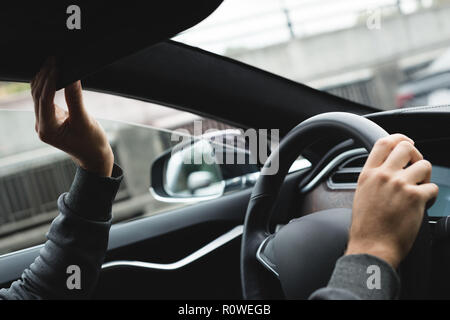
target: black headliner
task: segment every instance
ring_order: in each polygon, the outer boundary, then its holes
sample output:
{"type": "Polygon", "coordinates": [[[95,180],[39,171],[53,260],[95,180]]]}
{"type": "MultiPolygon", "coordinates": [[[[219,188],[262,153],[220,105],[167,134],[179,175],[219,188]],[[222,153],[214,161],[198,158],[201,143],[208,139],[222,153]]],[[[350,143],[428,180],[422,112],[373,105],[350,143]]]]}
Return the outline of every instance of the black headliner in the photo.
{"type": "Polygon", "coordinates": [[[166,41],[121,60],[94,74],[84,80],[84,86],[93,90],[108,92],[163,104],[227,122],[245,128],[280,129],[281,137],[298,123],[316,114],[333,111],[345,111],[360,114],[368,114],[378,110],[340,98],[230,59],[196,48],[172,41],[166,41]]]}

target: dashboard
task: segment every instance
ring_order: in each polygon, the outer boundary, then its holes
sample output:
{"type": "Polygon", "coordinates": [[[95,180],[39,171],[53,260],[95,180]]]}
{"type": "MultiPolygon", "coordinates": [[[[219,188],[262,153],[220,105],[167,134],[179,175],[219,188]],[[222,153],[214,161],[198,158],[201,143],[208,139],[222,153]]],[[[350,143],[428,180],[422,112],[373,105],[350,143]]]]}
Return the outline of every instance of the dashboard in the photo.
{"type": "MultiPolygon", "coordinates": [[[[306,213],[314,212],[338,207],[351,208],[353,201],[354,192],[357,185],[357,180],[367,158],[367,153],[365,149],[361,148],[346,150],[325,163],[321,170],[312,175],[307,184],[303,185],[300,189],[304,196],[303,206],[301,210],[306,213]]],[[[428,209],[428,215],[436,220],[438,218],[450,215],[450,167],[433,164],[431,181],[439,186],[439,194],[432,207],[428,209]]]]}
{"type": "Polygon", "coordinates": [[[431,217],[441,217],[450,215],[450,168],[441,166],[433,165],[431,181],[435,183],[439,186],[439,193],[437,198],[435,202],[432,207],[428,211],[428,215],[431,217]]]}
{"type": "MultiPolygon", "coordinates": [[[[308,160],[310,165],[297,172],[292,172],[292,189],[286,195],[288,200],[277,206],[278,215],[273,221],[274,226],[285,224],[293,219],[324,210],[339,208],[352,208],[358,177],[365,163],[368,154],[361,144],[344,135],[334,134],[314,142],[303,151],[302,156],[308,160]]],[[[450,104],[449,106],[427,107],[421,107],[386,111],[368,115],[366,117],[383,127],[389,134],[400,133],[406,135],[414,140],[415,144],[426,160],[430,161],[433,167],[431,180],[439,186],[439,194],[432,207],[427,210],[432,225],[443,217],[450,216],[450,104]]]]}

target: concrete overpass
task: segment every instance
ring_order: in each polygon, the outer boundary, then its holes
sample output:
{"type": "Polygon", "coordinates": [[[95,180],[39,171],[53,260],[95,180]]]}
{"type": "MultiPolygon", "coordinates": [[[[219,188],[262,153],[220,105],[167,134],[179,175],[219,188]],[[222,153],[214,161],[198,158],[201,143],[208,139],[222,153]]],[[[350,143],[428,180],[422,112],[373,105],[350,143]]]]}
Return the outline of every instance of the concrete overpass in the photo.
{"type": "MultiPolygon", "coordinates": [[[[362,17],[360,23],[350,28],[303,38],[297,38],[285,43],[275,45],[260,49],[244,51],[228,54],[233,58],[300,82],[308,84],[314,87],[329,89],[333,92],[339,94],[337,88],[350,84],[370,81],[370,90],[376,90],[368,93],[366,97],[360,96],[360,102],[368,103],[388,109],[395,106],[395,91],[398,83],[406,78],[409,69],[428,63],[441,54],[450,46],[450,5],[441,5],[417,11],[411,14],[406,15],[396,12],[381,16],[380,22],[380,29],[368,29],[366,22],[367,17],[362,17]],[[378,92],[383,92],[384,96],[379,96],[378,92]]],[[[344,97],[346,92],[341,92],[344,97]]]]}

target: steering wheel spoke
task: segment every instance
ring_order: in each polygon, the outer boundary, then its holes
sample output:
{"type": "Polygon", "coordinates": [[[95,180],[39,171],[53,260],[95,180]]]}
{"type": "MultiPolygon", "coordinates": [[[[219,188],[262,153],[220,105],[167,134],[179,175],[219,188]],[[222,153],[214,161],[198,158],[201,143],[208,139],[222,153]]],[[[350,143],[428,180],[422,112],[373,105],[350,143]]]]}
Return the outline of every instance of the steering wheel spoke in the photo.
{"type": "Polygon", "coordinates": [[[256,254],[256,258],[261,264],[264,267],[269,271],[277,278],[279,278],[279,274],[275,258],[275,254],[273,244],[274,235],[270,235],[265,239],[264,240],[259,247],[256,254]]]}

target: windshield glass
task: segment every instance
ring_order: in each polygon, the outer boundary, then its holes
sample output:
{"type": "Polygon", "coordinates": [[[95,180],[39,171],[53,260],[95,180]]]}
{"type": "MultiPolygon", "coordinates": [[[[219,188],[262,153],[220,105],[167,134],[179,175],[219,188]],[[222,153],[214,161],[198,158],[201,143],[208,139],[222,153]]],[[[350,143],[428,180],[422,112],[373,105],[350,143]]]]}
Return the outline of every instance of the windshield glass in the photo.
{"type": "Polygon", "coordinates": [[[235,59],[293,80],[356,102],[382,109],[391,109],[415,106],[448,104],[450,100],[450,0],[444,0],[229,0],[225,0],[215,13],[198,25],[174,38],[175,40],[235,59]]]}

